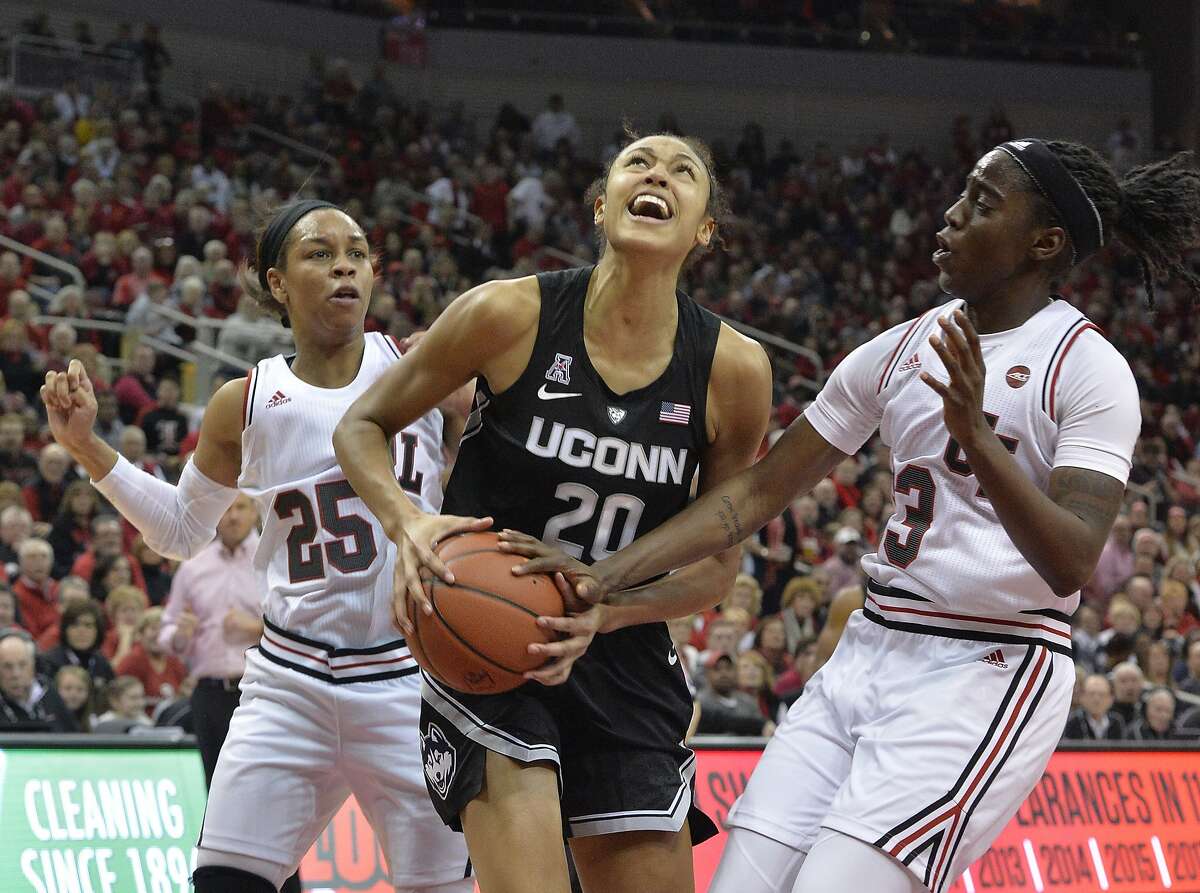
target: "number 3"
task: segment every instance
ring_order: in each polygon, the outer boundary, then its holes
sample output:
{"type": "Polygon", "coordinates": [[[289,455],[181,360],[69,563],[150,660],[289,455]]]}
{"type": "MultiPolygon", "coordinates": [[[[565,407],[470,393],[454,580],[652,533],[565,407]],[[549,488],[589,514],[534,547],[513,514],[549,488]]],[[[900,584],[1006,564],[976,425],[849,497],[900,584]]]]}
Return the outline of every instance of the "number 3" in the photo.
{"type": "Polygon", "coordinates": [[[909,464],[904,467],[896,477],[895,492],[908,496],[913,490],[917,491],[917,504],[907,506],[901,523],[909,528],[903,544],[896,532],[889,529],[884,538],[883,546],[889,562],[900,569],[907,568],[917,556],[922,539],[932,524],[936,492],[936,486],[929,470],[924,466],[909,464]]]}

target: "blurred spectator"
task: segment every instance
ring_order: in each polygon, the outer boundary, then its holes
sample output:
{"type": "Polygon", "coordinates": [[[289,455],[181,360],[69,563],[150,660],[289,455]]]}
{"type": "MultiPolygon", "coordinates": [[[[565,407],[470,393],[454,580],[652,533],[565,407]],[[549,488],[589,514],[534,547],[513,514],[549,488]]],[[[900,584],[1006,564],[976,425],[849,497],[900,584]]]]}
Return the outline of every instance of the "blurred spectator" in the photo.
{"type": "Polygon", "coordinates": [[[41,668],[46,675],[52,677],[63,667],[69,665],[83,668],[91,679],[94,687],[101,689],[114,678],[113,668],[101,651],[101,644],[105,635],[105,622],[103,610],[95,601],[91,600],[70,605],[64,610],[60,622],[60,643],[40,656],[41,668]]]}
{"type": "Polygon", "coordinates": [[[130,548],[130,554],[134,561],[134,565],[140,572],[145,583],[145,591],[151,606],[161,606],[165,601],[169,592],[173,576],[169,563],[146,544],[140,533],[135,536],[130,548]]]}
{"type": "Polygon", "coordinates": [[[155,105],[161,105],[159,89],[164,69],[171,64],[171,56],[162,41],[159,26],[148,22],[144,27],[142,39],[138,48],[138,54],[141,58],[143,78],[147,85],[150,102],[155,105]]]}
{"type": "Polygon", "coordinates": [[[218,335],[217,348],[252,365],[265,357],[273,355],[290,344],[291,340],[276,317],[269,315],[250,295],[244,295],[239,299],[237,312],[227,317],[225,326],[218,335]]]}
{"type": "Polygon", "coordinates": [[[110,709],[96,718],[93,730],[100,733],[115,734],[125,733],[135,726],[150,726],[152,722],[145,711],[145,693],[141,682],[137,679],[126,676],[119,676],[109,684],[106,694],[110,709]]]}
{"type": "Polygon", "coordinates": [[[190,674],[198,678],[192,697],[192,720],[209,782],[239,698],[239,683],[244,669],[245,651],[262,635],[262,596],[253,565],[253,555],[258,543],[256,505],[247,495],[239,495],[218,523],[216,540],[183,564],[175,574],[158,638],[165,650],[185,661],[190,674]]]}
{"type": "Polygon", "coordinates": [[[1178,686],[1182,692],[1200,697],[1200,637],[1190,642],[1186,650],[1186,674],[1178,686]]]}
{"type": "Polygon", "coordinates": [[[1073,619],[1074,629],[1072,638],[1076,663],[1081,664],[1093,673],[1104,670],[1101,659],[1102,647],[1101,634],[1102,630],[1100,614],[1092,607],[1083,603],[1077,611],[1073,619]]]}
{"type": "Polygon", "coordinates": [[[32,483],[37,473],[38,465],[37,458],[24,448],[25,432],[24,420],[18,413],[8,413],[0,417],[0,479],[15,482],[23,486],[32,483]]]}
{"type": "Polygon", "coordinates": [[[77,81],[69,78],[54,95],[53,100],[60,121],[67,125],[71,125],[78,119],[88,117],[92,98],[81,90],[77,81]]]}
{"type": "Polygon", "coordinates": [[[565,140],[573,150],[578,148],[582,138],[578,125],[572,113],[566,110],[563,98],[560,94],[552,94],[548,99],[546,108],[534,119],[532,127],[532,136],[539,153],[550,154],[557,150],[560,140],[565,140]]]}
{"type": "Polygon", "coordinates": [[[751,650],[738,655],[736,660],[737,690],[752,697],[756,703],[763,718],[773,720],[776,716],[779,703],[773,692],[775,676],[765,657],[761,653],[751,650]]]}
{"type": "Polygon", "coordinates": [[[139,295],[130,306],[126,318],[126,325],[140,334],[156,338],[171,344],[181,344],[181,339],[175,330],[176,322],[159,310],[164,309],[174,309],[169,305],[167,284],[156,280],[148,283],[146,290],[139,295]]]}
{"type": "Polygon", "coordinates": [[[851,527],[844,526],[838,530],[833,539],[836,552],[821,565],[828,576],[828,590],[836,592],[860,582],[862,574],[860,563],[864,548],[861,535],[851,527]]]}
{"type": "Polygon", "coordinates": [[[97,516],[92,523],[91,544],[75,561],[70,570],[71,574],[93,583],[97,566],[100,561],[123,555],[129,560],[129,569],[132,583],[138,588],[144,591],[145,583],[140,567],[131,553],[125,550],[122,522],[118,516],[107,514],[97,516]]]}
{"type": "Polygon", "coordinates": [[[1081,700],[1082,706],[1069,717],[1063,737],[1069,740],[1123,740],[1126,736],[1125,725],[1119,714],[1111,710],[1113,703],[1113,688],[1108,678],[1100,674],[1092,674],[1085,679],[1081,700]]]}
{"type": "Polygon", "coordinates": [[[67,709],[73,716],[81,732],[91,732],[93,700],[92,678],[82,666],[66,665],[60,668],[54,676],[55,689],[67,709]]]}
{"type": "Polygon", "coordinates": [[[700,717],[697,734],[760,736],[770,735],[774,730],[774,722],[764,717],[756,699],[737,688],[737,668],[733,657],[727,653],[715,653],[705,661],[705,681],[699,693],[700,717]]]}
{"type": "Polygon", "coordinates": [[[129,652],[116,666],[116,672],[122,676],[131,676],[141,681],[146,695],[146,711],[151,716],[161,701],[172,699],[188,673],[180,659],[168,653],[159,641],[163,612],[163,608],[149,608],[141,615],[136,628],[137,640],[129,652]]]}
{"type": "Polygon", "coordinates": [[[790,670],[793,661],[792,655],[787,646],[787,635],[784,621],[778,614],[762,619],[755,633],[753,645],[754,651],[765,659],[771,676],[775,677],[790,670]]]}
{"type": "Polygon", "coordinates": [[[17,597],[22,626],[36,638],[49,626],[56,625],[59,619],[56,594],[56,584],[50,575],[53,562],[53,554],[50,544],[43,539],[31,537],[21,542],[18,548],[18,575],[12,586],[13,592],[17,597]]]}
{"type": "Polygon", "coordinates": [[[25,503],[35,522],[49,523],[57,513],[59,505],[68,485],[77,477],[72,467],[70,456],[62,447],[54,442],[43,447],[38,458],[37,472],[31,482],[23,488],[23,494],[25,503]]]}
{"type": "Polygon", "coordinates": [[[11,505],[0,511],[0,582],[4,582],[15,573],[18,560],[18,550],[21,543],[32,535],[32,516],[23,505],[11,505]]]}
{"type": "MultiPolygon", "coordinates": [[[[84,603],[91,600],[90,586],[79,577],[69,575],[58,581],[58,613],[60,618],[69,606],[84,603]]],[[[61,623],[56,623],[47,627],[40,636],[35,639],[39,652],[46,652],[57,646],[61,640],[61,623]]]]}
{"type": "Polygon", "coordinates": [[[15,595],[4,580],[0,578],[0,630],[20,626],[17,599],[15,595]]]}
{"type": "Polygon", "coordinates": [[[119,445],[121,434],[125,427],[125,423],[120,419],[120,406],[116,393],[110,389],[96,393],[97,407],[97,414],[93,429],[98,436],[113,449],[117,449],[119,445]]]}
{"type": "Polygon", "coordinates": [[[787,637],[787,650],[794,654],[798,645],[802,641],[816,637],[819,627],[815,613],[821,601],[821,584],[808,577],[797,577],[789,581],[783,592],[781,617],[787,637]]]}
{"type": "Polygon", "coordinates": [[[145,411],[139,420],[139,425],[146,433],[146,448],[151,455],[177,456],[180,443],[188,433],[188,419],[179,411],[180,387],[179,382],[173,378],[165,377],[159,381],[156,391],[156,401],[153,407],[145,411]]]}
{"type": "Polygon", "coordinates": [[[88,480],[75,480],[67,486],[47,538],[53,549],[55,558],[52,576],[57,579],[67,575],[77,559],[90,545],[93,521],[99,508],[99,495],[88,480]]]}
{"type": "Polygon", "coordinates": [[[1107,605],[1108,600],[1133,573],[1132,529],[1128,515],[1121,513],[1116,518],[1109,536],[1101,552],[1095,571],[1083,591],[1084,598],[1102,609],[1107,605]]]}
{"type": "Polygon", "coordinates": [[[128,585],[119,585],[113,589],[104,605],[109,621],[109,625],[102,649],[113,665],[119,664],[132,651],[137,639],[137,630],[143,614],[148,609],[148,600],[144,593],[136,587],[128,585]]]}
{"type": "Polygon", "coordinates": [[[33,731],[78,732],[79,728],[74,716],[62,701],[49,679],[35,674],[36,646],[27,632],[19,629],[0,631],[0,731],[33,731]]]}
{"type": "Polygon", "coordinates": [[[139,246],[131,255],[131,270],[117,280],[112,296],[112,306],[121,309],[129,307],[142,294],[147,290],[150,282],[155,281],[168,284],[165,278],[153,269],[153,255],[149,247],[139,246]]]}
{"type": "Polygon", "coordinates": [[[160,464],[147,454],[147,442],[146,435],[142,428],[135,425],[128,425],[121,433],[117,450],[133,465],[162,480],[166,480],[166,476],[160,464]]]}
{"type": "Polygon", "coordinates": [[[1175,733],[1174,726],[1176,707],[1176,698],[1169,688],[1156,688],[1149,693],[1144,700],[1142,716],[1134,726],[1130,737],[1137,741],[1148,741],[1169,740],[1178,737],[1175,733]]]}
{"type": "Polygon", "coordinates": [[[1126,727],[1132,726],[1141,712],[1141,703],[1146,684],[1145,676],[1139,667],[1131,663],[1121,663],[1112,672],[1113,701],[1111,709],[1119,715],[1126,727]]]}

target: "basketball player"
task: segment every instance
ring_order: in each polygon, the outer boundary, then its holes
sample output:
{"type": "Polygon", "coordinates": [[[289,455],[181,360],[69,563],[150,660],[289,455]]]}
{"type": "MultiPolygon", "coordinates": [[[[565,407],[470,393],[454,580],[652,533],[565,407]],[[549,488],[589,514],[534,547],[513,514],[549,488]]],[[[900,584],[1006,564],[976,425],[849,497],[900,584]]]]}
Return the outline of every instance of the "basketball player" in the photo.
{"type": "MultiPolygon", "coordinates": [[[[1093,151],[1074,143],[1022,140],[1001,144],[978,161],[937,237],[941,287],[955,299],[868,341],[839,365],[816,400],[758,465],[718,488],[653,533],[589,569],[547,555],[519,570],[571,570],[579,596],[621,603],[621,587],[725,548],[755,531],[879,431],[892,453],[896,505],[877,554],[865,556],[865,606],[851,616],[831,659],[811,680],[772,740],[728,822],[733,829],[711,889],[716,893],[808,893],[856,889],[885,893],[944,890],[988,847],[1038,780],[1063,730],[1073,687],[1070,620],[1121,503],[1139,425],[1138,389],[1126,361],[1076,308],[1052,296],[1052,283],[1114,238],[1141,256],[1148,288],[1153,274],[1172,274],[1200,287],[1184,258],[1200,238],[1200,178],[1183,156],[1130,172],[1121,182],[1093,151]]],[[[546,547],[513,537],[517,554],[544,555],[546,547]]]]}
{"type": "MultiPolygon", "coordinates": [[[[300,201],[279,209],[259,241],[253,273],[244,283],[250,293],[286,314],[295,335],[297,354],[261,360],[246,377],[223,385],[207,407],[196,451],[175,488],[134,468],[91,432],[97,406],[90,382],[74,360],[66,373],[49,374],[42,391],[54,435],[87,470],[99,489],[142,533],[149,545],[163,555],[185,559],[212,541],[217,522],[241,489],[256,500],[265,523],[254,561],[266,596],[263,637],[248,654],[239,703],[218,761],[201,832],[194,882],[197,893],[274,893],[352,791],[380,839],[396,889],[461,893],[472,889],[465,846],[438,821],[425,793],[417,736],[419,681],[414,662],[390,620],[392,547],[339,470],[331,445],[332,430],[348,403],[373,385],[401,354],[387,337],[363,330],[373,279],[368,243],[359,224],[328,202],[300,201]]],[[[472,528],[460,519],[434,515],[440,504],[441,414],[433,410],[397,433],[387,470],[423,509],[434,536],[472,528]]]]}
{"type": "MultiPolygon", "coordinates": [[[[607,242],[597,266],[484,284],[457,299],[378,387],[356,400],[334,437],[338,456],[352,483],[401,548],[398,621],[407,623],[406,593],[426,610],[419,574],[428,570],[446,578],[419,508],[388,474],[387,444],[394,434],[465,382],[478,376],[475,404],[447,490],[446,509],[461,515],[494,517],[497,523],[548,539],[586,563],[604,557],[684,508],[695,472],[705,492],[751,463],[764,434],[770,407],[770,367],[762,348],[725,327],[676,289],[685,259],[714,239],[720,197],[707,150],[695,140],[650,135],[624,148],[595,187],[594,216],[607,242]]],[[[692,713],[691,697],[664,619],[708,609],[730,588],[739,554],[733,549],[645,586],[641,602],[595,608],[544,623],[566,638],[532,650],[552,660],[515,692],[484,696],[459,693],[426,676],[421,731],[427,761],[451,771],[430,774],[429,793],[446,823],[463,830],[485,893],[566,893],[569,884],[561,834],[566,830],[583,889],[608,893],[692,893],[691,843],[712,835],[713,824],[693,806],[694,755],[682,744],[692,713]]]]}

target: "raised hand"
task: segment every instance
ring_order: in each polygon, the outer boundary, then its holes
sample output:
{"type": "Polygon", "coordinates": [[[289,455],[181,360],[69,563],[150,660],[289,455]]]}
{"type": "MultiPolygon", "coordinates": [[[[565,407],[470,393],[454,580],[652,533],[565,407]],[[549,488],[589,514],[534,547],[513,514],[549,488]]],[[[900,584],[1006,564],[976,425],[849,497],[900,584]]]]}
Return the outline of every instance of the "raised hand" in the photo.
{"type": "Polygon", "coordinates": [[[943,383],[924,370],[920,375],[922,381],[943,398],[945,424],[951,435],[964,446],[976,441],[978,435],[990,432],[982,407],[986,371],[978,336],[968,317],[960,310],[955,310],[952,321],[944,318],[938,319],[943,334],[930,336],[929,341],[942,360],[949,375],[949,382],[943,383]]]}
{"type": "Polygon", "coordinates": [[[97,410],[97,404],[92,384],[81,362],[73,358],[65,372],[48,372],[40,392],[41,398],[46,406],[49,424],[55,440],[70,451],[80,449],[91,437],[97,410]]]}

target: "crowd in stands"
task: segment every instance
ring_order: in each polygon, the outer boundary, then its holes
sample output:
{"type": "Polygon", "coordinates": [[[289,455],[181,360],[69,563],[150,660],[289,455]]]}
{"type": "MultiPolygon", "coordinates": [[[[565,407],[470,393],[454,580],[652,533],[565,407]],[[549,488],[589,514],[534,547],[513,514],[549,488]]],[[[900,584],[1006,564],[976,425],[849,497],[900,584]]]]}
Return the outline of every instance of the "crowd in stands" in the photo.
{"type": "Polygon", "coordinates": [[[409,34],[427,27],[462,27],[719,42],[731,42],[839,49],[983,57],[1109,65],[1137,65],[1140,59],[1140,28],[1136,17],[1122,20],[1107,4],[1088,0],[1033,2],[1026,0],[734,0],[576,0],[567,6],[556,0],[439,0],[435,3],[412,0],[290,0],[294,2],[385,19],[385,26],[409,34]]]}
{"type": "MultiPolygon", "coordinates": [[[[0,724],[54,719],[61,728],[122,728],[183,715],[190,669],[163,648],[159,628],[175,570],[116,517],[49,434],[36,390],[45,371],[81,360],[99,397],[98,432],[135,465],[173,480],[194,444],[206,394],[182,394],[180,363],[136,340],[142,331],[185,349],[198,336],[188,319],[225,319],[222,346],[248,363],[287,345],[287,332],[239,291],[236,268],[253,248],[256,221],[265,209],[299,190],[339,202],[368,229],[380,274],[367,327],[401,336],[429,324],[452,298],[482,279],[560,268],[597,253],[585,190],[626,137],[617,131],[599,156],[588,153],[565,98],[555,96],[539,111],[504,105],[489,124],[476,128],[459,110],[409,103],[381,67],[360,84],[345,63],[315,58],[297,97],[259,95],[210,86],[198,116],[161,105],[151,93],[82,95],[77,84],[33,101],[0,91],[0,232],[81,269],[82,289],[56,266],[0,250],[0,627],[25,630],[0,640],[0,724]],[[326,150],[329,165],[254,143],[246,124],[255,122],[326,150]],[[125,335],[87,326],[92,320],[127,323],[125,335]]],[[[796,342],[808,353],[775,352],[775,433],[795,419],[813,392],[803,382],[821,377],[859,343],[943,300],[930,259],[934,231],[979,153],[1014,135],[1014,126],[998,108],[979,121],[961,114],[930,149],[896,148],[885,135],[839,152],[822,143],[769,145],[760,126],[749,122],[736,144],[713,143],[715,170],[727,189],[733,215],[720,223],[721,249],[697,258],[686,273],[689,293],[706,307],[796,342]]],[[[1079,707],[1067,731],[1076,737],[1170,737],[1194,729],[1200,697],[1200,353],[1191,299],[1180,287],[1162,284],[1151,315],[1135,260],[1106,252],[1078,270],[1060,290],[1102,327],[1131,363],[1141,388],[1143,421],[1129,496],[1075,620],[1079,707]]],[[[862,584],[857,558],[875,547],[894,503],[888,450],[876,439],[746,545],[744,574],[715,610],[671,624],[678,653],[699,693],[702,732],[767,735],[820,662],[818,642],[835,595],[862,584]]],[[[1137,163],[1144,151],[1140,137],[1122,122],[1104,148],[1121,169],[1137,163]]],[[[666,114],[649,129],[682,132],[687,126],[666,114]]]]}

